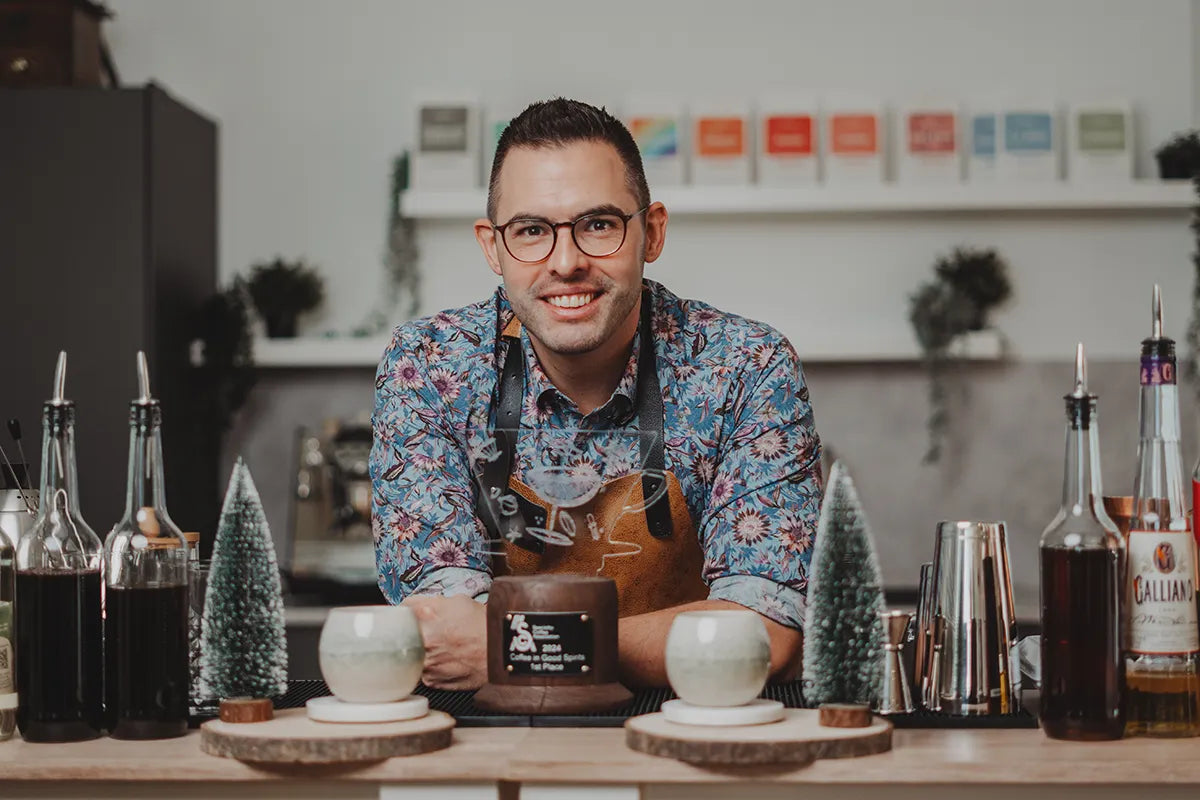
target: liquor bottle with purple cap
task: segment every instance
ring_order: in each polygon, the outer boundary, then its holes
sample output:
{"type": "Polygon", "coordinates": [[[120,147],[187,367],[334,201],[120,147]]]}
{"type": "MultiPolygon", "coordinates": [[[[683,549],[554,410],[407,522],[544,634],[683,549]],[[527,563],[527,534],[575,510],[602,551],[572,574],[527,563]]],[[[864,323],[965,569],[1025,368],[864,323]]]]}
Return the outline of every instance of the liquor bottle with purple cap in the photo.
{"type": "Polygon", "coordinates": [[[1138,464],[1127,546],[1130,617],[1126,664],[1126,734],[1157,737],[1186,737],[1200,735],[1200,670],[1198,666],[1200,647],[1195,590],[1197,550],[1188,515],[1180,447],[1180,418],[1176,372],[1175,341],[1163,335],[1161,294],[1157,284],[1153,293],[1153,334],[1142,342],[1141,350],[1138,464]]]}

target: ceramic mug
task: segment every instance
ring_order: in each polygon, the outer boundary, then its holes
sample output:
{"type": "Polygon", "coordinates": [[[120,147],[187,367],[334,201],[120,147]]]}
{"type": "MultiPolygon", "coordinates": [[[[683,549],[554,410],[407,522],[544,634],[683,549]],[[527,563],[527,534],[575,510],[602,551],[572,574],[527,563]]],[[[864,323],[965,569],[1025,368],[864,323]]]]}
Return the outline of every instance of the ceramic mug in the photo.
{"type": "Polygon", "coordinates": [[[699,706],[722,707],[743,705],[758,697],[765,684],[770,670],[770,648],[769,637],[762,620],[757,613],[747,610],[709,610],[682,612],[674,618],[666,643],[665,664],[671,688],[686,703],[699,706]]]}
{"type": "Polygon", "coordinates": [[[344,702],[363,703],[380,703],[397,701],[408,697],[417,685],[423,670],[425,650],[417,619],[411,608],[386,605],[338,607],[331,609],[323,626],[319,641],[319,663],[323,678],[333,694],[344,702]]]}

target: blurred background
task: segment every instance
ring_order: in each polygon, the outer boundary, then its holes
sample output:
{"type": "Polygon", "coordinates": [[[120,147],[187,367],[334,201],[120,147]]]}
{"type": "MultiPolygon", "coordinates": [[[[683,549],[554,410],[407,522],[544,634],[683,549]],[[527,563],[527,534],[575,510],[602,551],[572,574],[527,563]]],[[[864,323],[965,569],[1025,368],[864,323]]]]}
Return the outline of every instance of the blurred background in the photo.
{"type": "MultiPolygon", "coordinates": [[[[672,211],[665,254],[646,273],[675,292],[772,324],[788,336],[802,358],[827,456],[843,458],[860,489],[892,597],[912,592],[940,519],[1006,520],[1019,616],[1037,617],[1036,543],[1062,496],[1063,395],[1070,390],[1075,343],[1084,341],[1099,402],[1106,491],[1130,494],[1136,461],[1139,340],[1149,335],[1151,286],[1162,284],[1167,333],[1179,340],[1181,366],[1193,357],[1185,335],[1195,314],[1192,215],[1200,120],[1200,4],[1192,0],[933,0],[757,1],[702,7],[682,0],[575,5],[535,0],[419,4],[376,0],[116,0],[0,2],[0,48],[6,68],[0,102],[0,262],[10,355],[0,383],[0,416],[20,418],[36,476],[38,416],[60,348],[72,356],[68,393],[77,401],[82,513],[102,533],[123,509],[126,405],[135,390],[134,352],[146,348],[166,418],[168,507],[210,547],[222,493],[235,457],[245,457],[257,483],[291,592],[292,626],[314,625],[327,604],[376,600],[366,471],[375,368],[394,324],[487,297],[496,284],[470,232],[482,212],[490,127],[533,101],[560,95],[677,123],[678,180],[651,178],[651,193],[672,211]],[[813,114],[815,179],[773,186],[756,138],[768,102],[813,114]],[[689,124],[709,112],[744,116],[746,173],[740,185],[705,181],[689,124]],[[1008,296],[960,330],[933,268],[940,260],[1007,280],[1008,296]],[[467,108],[469,176],[456,185],[420,135],[423,108],[467,108]],[[824,126],[839,111],[874,117],[876,140],[867,175],[841,175],[824,126]],[[1088,108],[1125,114],[1114,174],[1084,177],[1089,155],[1076,116],[1088,108]],[[1006,113],[1046,112],[1054,131],[1033,175],[1019,147],[1005,153],[1006,113]],[[952,153],[916,152],[908,116],[915,108],[955,113],[952,153]],[[994,174],[988,173],[972,116],[985,111],[997,121],[994,174]],[[931,414],[940,417],[938,458],[929,460],[931,414]],[[921,159],[954,160],[949,179],[921,159]]],[[[1182,380],[1185,468],[1197,459],[1197,384],[1182,380]]]]}

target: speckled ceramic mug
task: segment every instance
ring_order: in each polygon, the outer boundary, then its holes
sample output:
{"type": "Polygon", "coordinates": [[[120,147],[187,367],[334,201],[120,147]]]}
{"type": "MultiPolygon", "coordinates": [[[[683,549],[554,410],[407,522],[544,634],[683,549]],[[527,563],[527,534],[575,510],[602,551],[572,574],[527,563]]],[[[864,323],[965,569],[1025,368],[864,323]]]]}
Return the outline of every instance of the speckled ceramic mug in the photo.
{"type": "Polygon", "coordinates": [[[723,707],[743,705],[757,697],[764,687],[770,669],[770,645],[766,628],[758,614],[748,610],[685,611],[675,617],[667,638],[665,657],[666,670],[671,687],[682,700],[696,706],[723,707]]]}
{"type": "Polygon", "coordinates": [[[319,642],[319,662],[323,678],[333,694],[343,701],[357,703],[380,703],[398,701],[410,695],[419,681],[424,665],[425,650],[416,615],[408,607],[377,605],[332,608],[323,626],[319,642]]]}

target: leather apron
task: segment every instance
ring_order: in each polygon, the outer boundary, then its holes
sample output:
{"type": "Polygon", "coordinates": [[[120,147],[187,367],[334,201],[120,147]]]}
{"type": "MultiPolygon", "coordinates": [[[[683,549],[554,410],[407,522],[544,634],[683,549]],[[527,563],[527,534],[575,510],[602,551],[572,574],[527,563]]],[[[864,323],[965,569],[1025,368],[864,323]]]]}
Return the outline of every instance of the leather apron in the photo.
{"type": "Polygon", "coordinates": [[[495,436],[499,457],[483,466],[477,512],[494,541],[504,541],[505,564],[494,558],[493,573],[499,575],[562,573],[603,576],[615,580],[621,617],[636,615],[706,598],[709,590],[702,577],[704,557],[678,478],[664,469],[663,405],[652,336],[650,294],[644,291],[640,325],[641,342],[636,397],[642,469],[602,483],[595,495],[587,502],[567,508],[557,507],[511,474],[525,386],[525,361],[519,322],[515,317],[501,334],[508,342],[495,402],[495,436]],[[512,491],[519,513],[499,514],[495,500],[503,494],[502,486],[512,491]],[[490,504],[481,494],[491,493],[490,504]]]}

